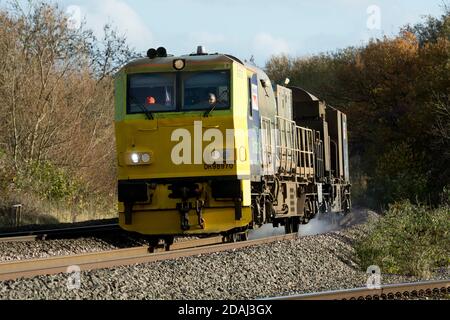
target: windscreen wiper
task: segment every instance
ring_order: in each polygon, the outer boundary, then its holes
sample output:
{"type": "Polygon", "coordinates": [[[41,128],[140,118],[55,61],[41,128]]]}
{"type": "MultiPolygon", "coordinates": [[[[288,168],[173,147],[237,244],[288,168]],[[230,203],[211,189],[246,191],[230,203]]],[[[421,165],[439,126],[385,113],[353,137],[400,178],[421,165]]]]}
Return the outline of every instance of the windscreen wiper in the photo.
{"type": "Polygon", "coordinates": [[[147,109],[145,104],[142,104],[138,102],[137,101],[133,96],[129,96],[131,100],[139,106],[139,108],[143,111],[146,116],[148,120],[154,120],[154,119],[153,115],[151,111],[147,109]]]}
{"type": "Polygon", "coordinates": [[[145,107],[145,104],[138,104],[141,109],[145,114],[148,120],[154,120],[154,118],[152,112],[145,107]]]}
{"type": "Polygon", "coordinates": [[[216,108],[216,104],[214,104],[209,110],[204,113],[203,117],[209,117],[209,114],[216,108]]]}

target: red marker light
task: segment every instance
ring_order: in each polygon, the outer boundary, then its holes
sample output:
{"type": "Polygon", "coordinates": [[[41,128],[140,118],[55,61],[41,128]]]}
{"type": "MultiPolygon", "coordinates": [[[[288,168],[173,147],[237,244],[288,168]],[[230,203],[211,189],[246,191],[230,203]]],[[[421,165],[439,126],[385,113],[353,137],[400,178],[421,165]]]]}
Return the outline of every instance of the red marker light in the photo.
{"type": "Polygon", "coordinates": [[[150,96],[146,98],[146,104],[150,105],[151,104],[156,104],[156,101],[154,97],[150,96]]]}

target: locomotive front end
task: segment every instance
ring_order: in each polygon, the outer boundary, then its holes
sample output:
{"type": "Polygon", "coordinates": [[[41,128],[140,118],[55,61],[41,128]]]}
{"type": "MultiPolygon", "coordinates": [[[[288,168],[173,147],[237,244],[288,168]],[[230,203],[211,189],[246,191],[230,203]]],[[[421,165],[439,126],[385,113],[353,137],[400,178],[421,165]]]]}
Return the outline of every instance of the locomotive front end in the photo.
{"type": "Polygon", "coordinates": [[[149,235],[208,234],[235,232],[246,228],[251,222],[250,168],[248,150],[247,117],[247,92],[235,89],[248,85],[244,67],[228,56],[197,54],[179,57],[170,57],[161,49],[162,55],[149,50],[149,57],[131,62],[116,75],[115,90],[115,121],[118,175],[119,220],[121,227],[127,230],[149,235]]]}

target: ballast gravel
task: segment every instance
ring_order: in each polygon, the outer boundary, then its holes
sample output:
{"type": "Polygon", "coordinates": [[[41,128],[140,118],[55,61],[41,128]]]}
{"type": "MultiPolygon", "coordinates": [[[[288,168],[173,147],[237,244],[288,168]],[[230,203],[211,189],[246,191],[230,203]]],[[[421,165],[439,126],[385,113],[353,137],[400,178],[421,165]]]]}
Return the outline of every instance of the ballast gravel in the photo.
{"type": "MultiPolygon", "coordinates": [[[[45,258],[57,256],[61,256],[88,253],[93,253],[103,251],[140,246],[148,245],[148,241],[136,234],[129,234],[120,231],[115,234],[111,234],[94,237],[73,238],[45,240],[8,242],[0,242],[0,262],[16,261],[20,260],[45,258]]],[[[176,237],[174,242],[179,242],[198,239],[194,237],[176,237]]]]}
{"type": "Polygon", "coordinates": [[[69,239],[34,241],[14,242],[0,242],[0,262],[31,259],[45,258],[49,257],[85,253],[96,252],[116,249],[116,246],[104,240],[93,238],[78,238],[76,239],[69,239]]]}

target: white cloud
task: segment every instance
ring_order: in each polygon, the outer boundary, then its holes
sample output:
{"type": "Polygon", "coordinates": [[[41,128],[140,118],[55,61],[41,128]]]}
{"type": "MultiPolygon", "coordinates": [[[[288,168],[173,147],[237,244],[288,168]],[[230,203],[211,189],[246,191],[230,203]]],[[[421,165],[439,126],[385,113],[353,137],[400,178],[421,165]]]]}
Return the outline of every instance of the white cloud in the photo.
{"type": "Polygon", "coordinates": [[[291,50],[286,40],[279,38],[274,37],[268,33],[262,32],[257,34],[254,38],[253,43],[253,48],[258,55],[266,58],[272,55],[284,53],[288,54],[291,50]]]}
{"type": "Polygon", "coordinates": [[[149,48],[151,45],[154,37],[148,27],[136,11],[133,10],[128,4],[121,0],[103,0],[101,1],[92,1],[88,5],[81,7],[86,20],[87,26],[93,30],[97,36],[103,35],[103,26],[107,23],[111,23],[117,28],[119,33],[126,35],[129,44],[143,50],[149,48]]]}

